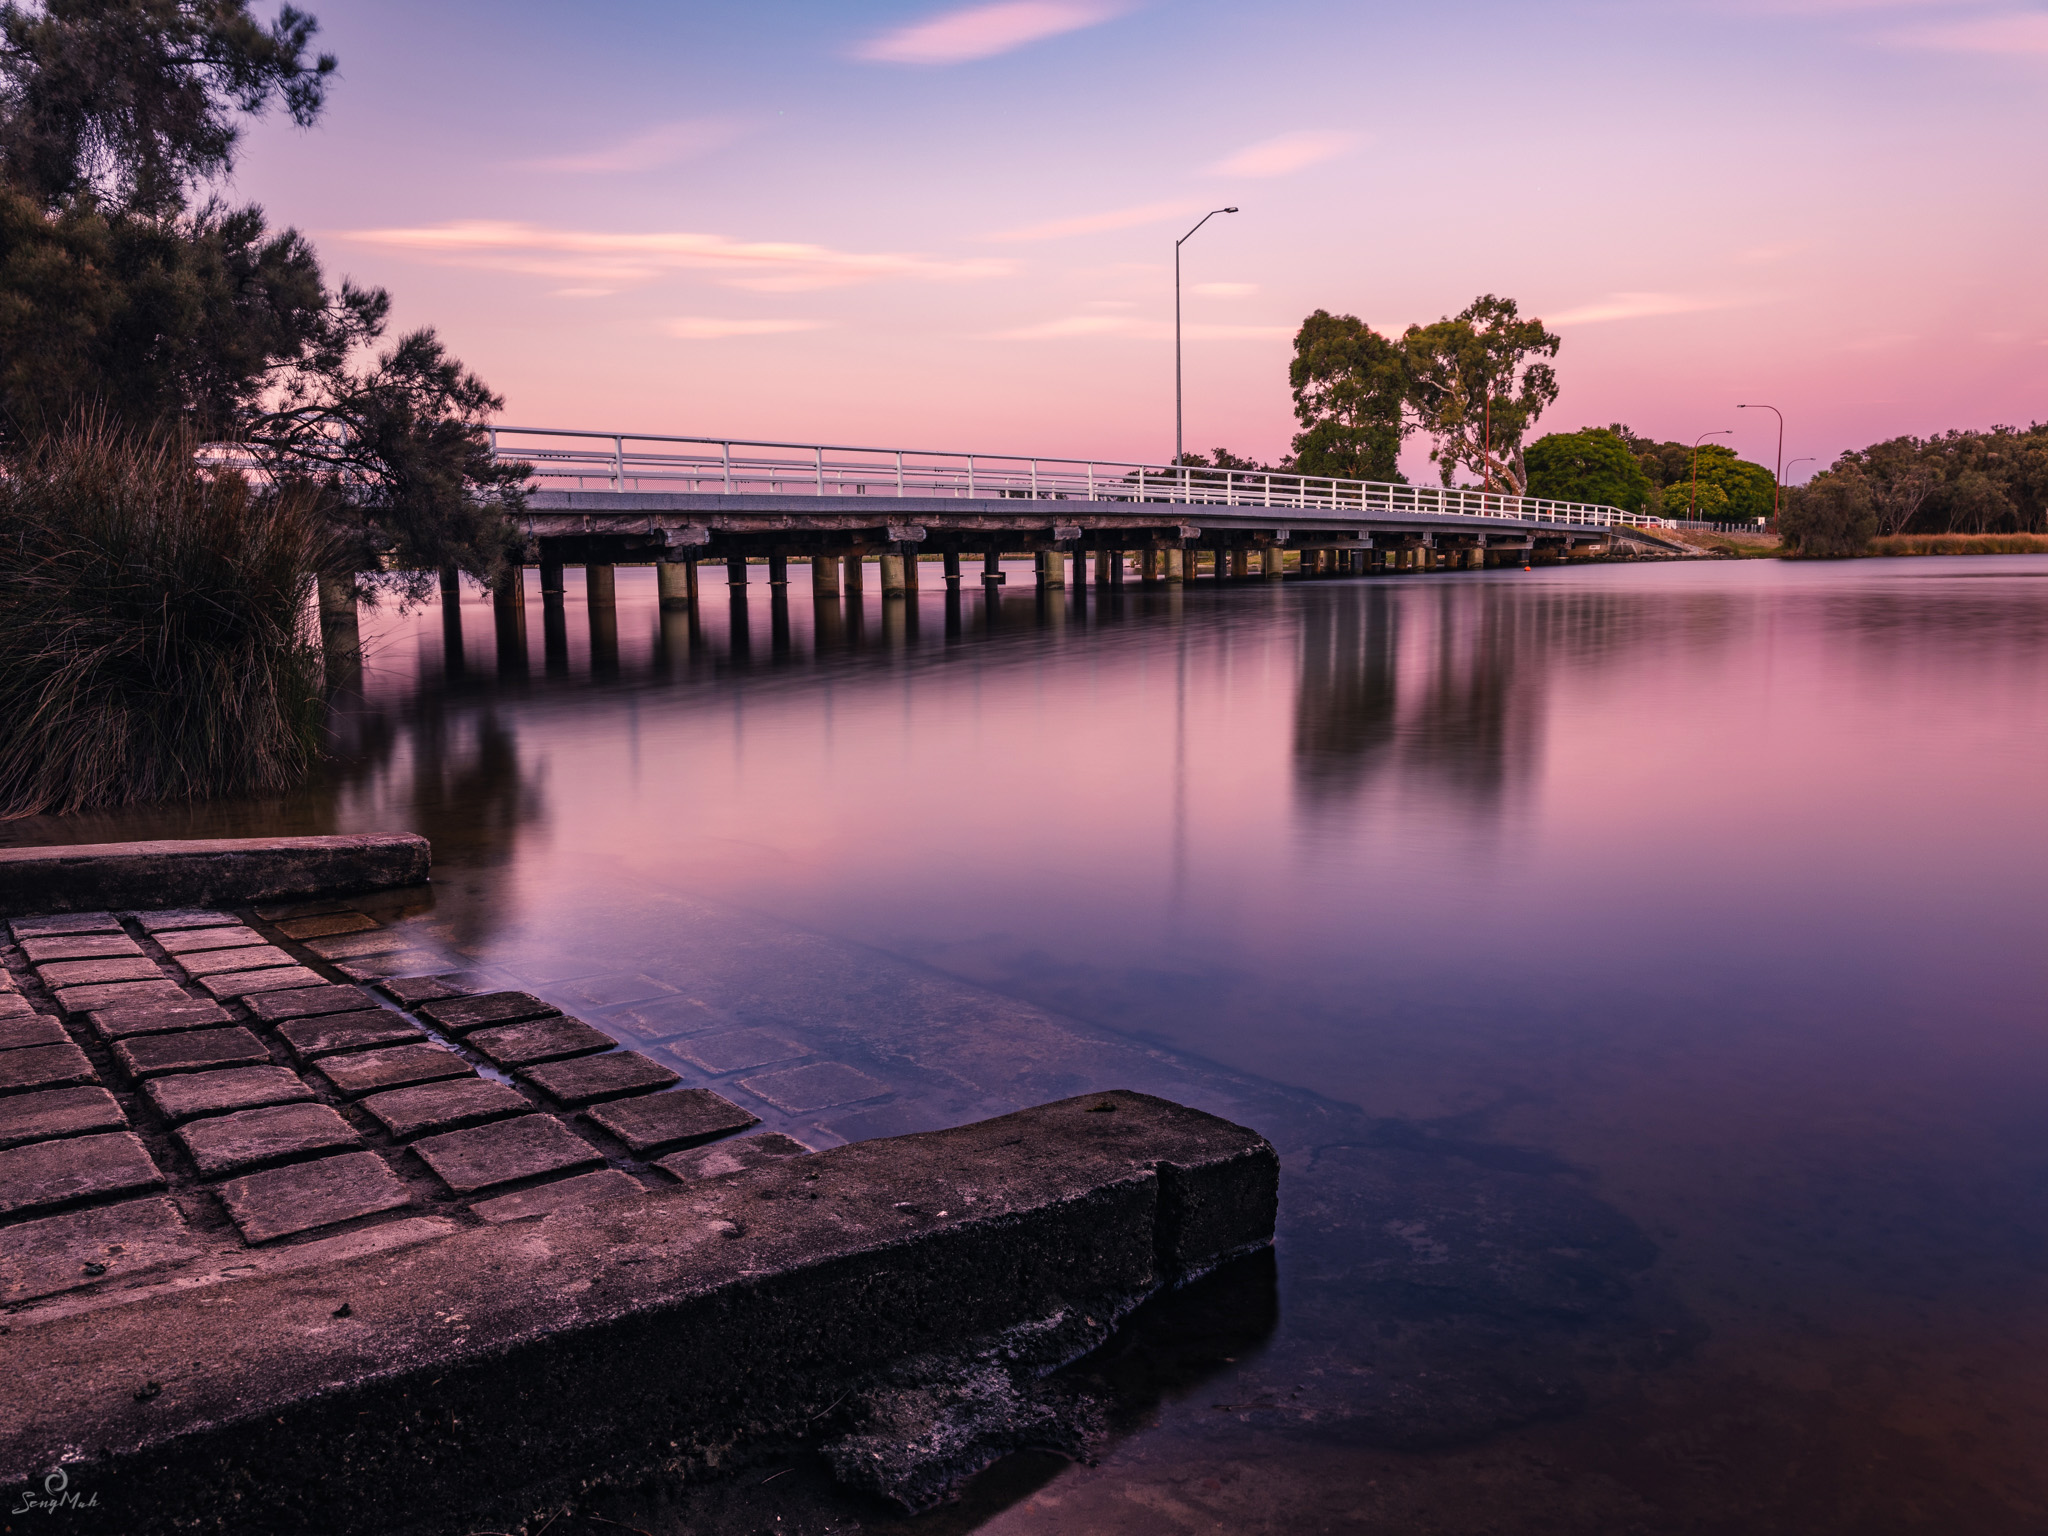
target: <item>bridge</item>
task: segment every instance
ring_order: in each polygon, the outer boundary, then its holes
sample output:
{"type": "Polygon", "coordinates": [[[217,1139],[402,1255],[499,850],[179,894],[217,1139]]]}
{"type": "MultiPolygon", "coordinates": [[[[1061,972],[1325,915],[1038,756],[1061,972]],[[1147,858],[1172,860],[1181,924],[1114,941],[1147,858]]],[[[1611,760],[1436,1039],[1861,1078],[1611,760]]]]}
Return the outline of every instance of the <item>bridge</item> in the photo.
{"type": "Polygon", "coordinates": [[[507,426],[489,428],[494,454],[533,466],[526,511],[527,562],[539,565],[543,594],[561,591],[561,569],[580,564],[604,574],[617,563],[658,563],[664,607],[694,606],[699,562],[725,561],[730,583],[745,585],[747,561],[767,560],[771,587],[786,583],[788,560],[810,558],[815,596],[860,589],[868,556],[879,555],[885,597],[918,589],[917,554],[938,553],[949,590],[959,590],[963,557],[981,560],[980,581],[1002,583],[1001,555],[1033,555],[1040,587],[1065,585],[1069,556],[1078,582],[1092,554],[1099,585],[1121,586],[1132,563],[1143,582],[1175,584],[1197,577],[1206,556],[1214,580],[1262,577],[1529,563],[1541,553],[1566,554],[1663,521],[1613,508],[1480,491],[1280,473],[1138,463],[507,426]]]}

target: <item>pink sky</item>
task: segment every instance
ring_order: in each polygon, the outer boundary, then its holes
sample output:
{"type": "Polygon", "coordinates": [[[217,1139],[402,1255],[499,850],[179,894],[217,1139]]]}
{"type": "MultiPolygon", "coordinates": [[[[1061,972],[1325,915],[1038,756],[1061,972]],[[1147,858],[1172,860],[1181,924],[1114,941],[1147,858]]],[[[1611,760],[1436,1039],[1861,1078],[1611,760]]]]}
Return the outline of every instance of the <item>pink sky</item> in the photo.
{"type": "Polygon", "coordinates": [[[1185,247],[1189,445],[1280,457],[1293,429],[1285,376],[1292,330],[1315,307],[1355,313],[1386,329],[1454,312],[1482,290],[1508,294],[1561,332],[1563,394],[1539,431],[1621,420],[1662,438],[1733,426],[1739,452],[1769,462],[1776,423],[1734,403],[1764,399],[1786,410],[1788,460],[1904,433],[2048,418],[2048,210],[2048,12],[2013,0],[1451,3],[1422,8],[1299,0],[1253,7],[1210,1],[1017,0],[961,7],[778,0],[747,7],[618,4],[598,9],[346,0],[314,7],[343,70],[326,118],[310,135],[267,123],[251,134],[234,190],[313,235],[331,272],[391,287],[400,324],[432,324],[507,400],[507,423],[1156,459],[1172,453],[1172,241],[1209,208],[1236,203],[1185,247]]]}

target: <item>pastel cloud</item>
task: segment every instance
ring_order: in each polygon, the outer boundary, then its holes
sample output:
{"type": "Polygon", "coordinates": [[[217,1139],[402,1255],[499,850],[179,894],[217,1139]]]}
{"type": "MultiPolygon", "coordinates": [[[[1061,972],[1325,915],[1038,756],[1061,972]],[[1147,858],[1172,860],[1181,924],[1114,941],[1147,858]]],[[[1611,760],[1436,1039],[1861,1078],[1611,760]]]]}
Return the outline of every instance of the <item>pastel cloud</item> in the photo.
{"type": "Polygon", "coordinates": [[[991,234],[983,238],[993,241],[1040,241],[1141,226],[1179,216],[1193,210],[1197,205],[1186,200],[1150,202],[1098,213],[1041,222],[991,234]]]}
{"type": "Polygon", "coordinates": [[[995,56],[1039,40],[1090,27],[1112,19],[1126,7],[1097,0],[1004,0],[998,3],[953,10],[872,39],[855,50],[856,56],[870,61],[922,65],[954,64],[995,56]]]}
{"type": "Polygon", "coordinates": [[[825,328],[827,322],[810,319],[788,318],[735,318],[704,316],[674,317],[663,323],[662,329],[668,334],[679,339],[696,340],[797,333],[825,328]]]}
{"type": "Polygon", "coordinates": [[[886,279],[946,282],[997,277],[1013,271],[1013,262],[994,258],[950,259],[913,254],[847,252],[809,243],[740,241],[722,235],[688,232],[633,233],[558,229],[510,221],[468,220],[423,227],[350,231],[340,237],[361,244],[413,254],[438,263],[612,284],[645,283],[672,272],[709,271],[727,286],[774,292],[802,291],[886,279]]]}
{"type": "Polygon", "coordinates": [[[1687,313],[1726,307],[1725,301],[1676,294],[1653,292],[1619,292],[1599,301],[1542,317],[1546,324],[1566,326],[1583,325],[1687,313]]]}
{"type": "Polygon", "coordinates": [[[551,156],[524,162],[535,170],[573,173],[627,173],[655,169],[721,147],[739,135],[739,125],[726,120],[685,120],[658,124],[605,147],[581,153],[551,156]]]}
{"type": "Polygon", "coordinates": [[[2032,11],[1995,14],[1930,25],[1897,29],[1885,35],[1884,41],[1896,47],[1918,50],[2000,54],[2048,54],[2048,12],[2032,11]]]}
{"type": "Polygon", "coordinates": [[[1214,173],[1231,176],[1263,178],[1288,175],[1342,153],[1358,142],[1359,135],[1337,131],[1297,131],[1276,136],[1245,147],[1211,167],[1214,173]]]}

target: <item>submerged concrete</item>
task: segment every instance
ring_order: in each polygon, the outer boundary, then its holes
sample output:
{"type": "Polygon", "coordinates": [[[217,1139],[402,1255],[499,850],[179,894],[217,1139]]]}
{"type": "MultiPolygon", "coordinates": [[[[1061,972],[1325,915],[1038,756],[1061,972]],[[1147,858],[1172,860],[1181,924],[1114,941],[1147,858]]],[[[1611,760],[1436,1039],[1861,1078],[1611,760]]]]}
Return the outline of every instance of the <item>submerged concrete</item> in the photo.
{"type": "Polygon", "coordinates": [[[430,872],[428,840],[414,834],[176,840],[0,849],[0,913],[67,913],[129,908],[164,908],[179,904],[240,904],[257,901],[345,894],[424,883],[430,872]]]}
{"type": "MultiPolygon", "coordinates": [[[[848,1399],[884,1390],[891,1369],[912,1358],[949,1357],[1024,1383],[1086,1353],[1142,1300],[1272,1241],[1279,1165],[1263,1137],[1228,1122],[1138,1093],[1089,1094],[960,1128],[776,1159],[670,1190],[562,1210],[535,1223],[423,1232],[415,1245],[204,1285],[166,1283],[15,1314],[6,1344],[10,1388],[0,1422],[0,1478],[21,1486],[61,1465],[123,1531],[429,1530],[516,1519],[567,1488],[715,1465],[744,1439],[827,1427],[848,1399]]],[[[995,1431],[978,1457],[973,1435],[945,1447],[951,1477],[1013,1447],[995,1431]]],[[[923,1468],[903,1456],[897,1479],[863,1479],[914,1504],[923,1468]]]]}

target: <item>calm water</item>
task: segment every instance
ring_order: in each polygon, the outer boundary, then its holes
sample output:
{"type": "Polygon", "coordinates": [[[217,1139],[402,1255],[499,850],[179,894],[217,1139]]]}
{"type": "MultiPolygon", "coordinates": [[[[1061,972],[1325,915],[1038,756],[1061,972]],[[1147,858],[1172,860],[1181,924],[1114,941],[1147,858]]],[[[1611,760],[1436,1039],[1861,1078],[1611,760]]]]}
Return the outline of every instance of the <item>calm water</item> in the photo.
{"type": "Polygon", "coordinates": [[[361,687],[336,705],[343,756],[326,784],[288,803],[13,826],[14,841],[191,831],[415,829],[435,841],[430,942],[589,1007],[635,999],[578,975],[625,976],[858,1065],[893,1091],[883,1100],[775,1121],[814,1144],[970,1118],[1031,1096],[1133,1081],[1264,1124],[1289,1157],[1274,1330],[1160,1389],[1097,1468],[1011,1465],[919,1529],[2048,1531],[2048,1042],[2042,928],[2048,873],[2048,560],[2009,558],[1556,569],[1037,601],[1021,567],[1006,598],[814,609],[799,570],[786,611],[757,584],[736,621],[716,585],[697,624],[656,612],[651,569],[620,569],[616,623],[585,612],[575,571],[559,625],[534,601],[523,654],[496,644],[488,603],[372,617],[361,687]],[[1397,1238],[1411,1266],[1440,1258],[1401,1189],[1463,1179],[1439,1208],[1506,1222],[1537,1269],[1604,1253],[1599,1305],[1463,1299],[1381,1328],[1367,1260],[1397,1238]],[[1397,1429],[1396,1387],[1447,1426],[1435,1439],[1397,1429]],[[1504,1364],[1539,1333],[1541,1391],[1504,1364]],[[1406,1181],[1395,1163],[1412,1134],[1436,1161],[1406,1181]]]}

